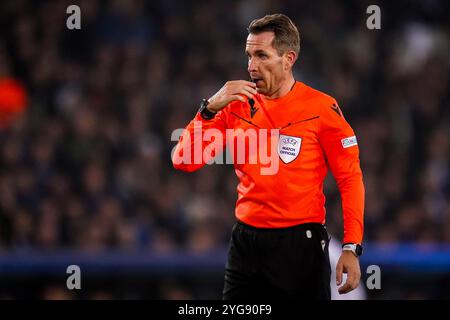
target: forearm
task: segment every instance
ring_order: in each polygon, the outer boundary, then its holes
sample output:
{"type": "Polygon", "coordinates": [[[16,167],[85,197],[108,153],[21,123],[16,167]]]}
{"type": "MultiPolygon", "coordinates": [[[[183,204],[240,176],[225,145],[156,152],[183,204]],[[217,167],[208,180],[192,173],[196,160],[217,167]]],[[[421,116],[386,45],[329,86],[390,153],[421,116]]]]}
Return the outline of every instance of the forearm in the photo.
{"type": "Polygon", "coordinates": [[[191,172],[198,170],[202,167],[209,161],[216,156],[218,152],[223,150],[224,146],[224,128],[220,121],[202,119],[197,112],[193,120],[185,128],[182,133],[177,144],[172,153],[172,161],[174,168],[184,171],[191,172]]]}
{"type": "Polygon", "coordinates": [[[343,243],[361,243],[363,239],[364,225],[364,213],[365,191],[361,172],[352,175],[338,182],[338,187],[341,195],[344,231],[343,243]]]}

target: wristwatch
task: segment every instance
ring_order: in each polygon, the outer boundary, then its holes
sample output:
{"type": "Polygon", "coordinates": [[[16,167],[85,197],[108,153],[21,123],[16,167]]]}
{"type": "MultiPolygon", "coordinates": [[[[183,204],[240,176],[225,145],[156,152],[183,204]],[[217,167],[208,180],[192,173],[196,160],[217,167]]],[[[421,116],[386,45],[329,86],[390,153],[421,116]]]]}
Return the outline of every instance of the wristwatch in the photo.
{"type": "Polygon", "coordinates": [[[208,120],[210,120],[214,118],[217,113],[218,112],[213,112],[207,109],[206,107],[208,106],[209,102],[207,99],[203,99],[200,105],[200,107],[198,111],[203,119],[208,120]]]}
{"type": "Polygon", "coordinates": [[[346,243],[342,245],[342,250],[345,251],[349,251],[353,252],[354,255],[358,257],[362,255],[363,251],[363,247],[359,244],[351,243],[346,243]]]}

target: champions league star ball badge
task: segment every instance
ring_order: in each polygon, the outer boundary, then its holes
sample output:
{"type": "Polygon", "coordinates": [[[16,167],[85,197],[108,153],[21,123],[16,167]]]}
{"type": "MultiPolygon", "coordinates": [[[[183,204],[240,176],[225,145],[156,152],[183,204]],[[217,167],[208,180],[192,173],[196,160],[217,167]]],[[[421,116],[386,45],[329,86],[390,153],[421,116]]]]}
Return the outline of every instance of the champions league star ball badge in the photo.
{"type": "Polygon", "coordinates": [[[280,158],[283,162],[287,164],[295,160],[300,152],[302,142],[302,138],[298,137],[283,135],[280,134],[279,138],[278,147],[278,153],[280,158]]]}

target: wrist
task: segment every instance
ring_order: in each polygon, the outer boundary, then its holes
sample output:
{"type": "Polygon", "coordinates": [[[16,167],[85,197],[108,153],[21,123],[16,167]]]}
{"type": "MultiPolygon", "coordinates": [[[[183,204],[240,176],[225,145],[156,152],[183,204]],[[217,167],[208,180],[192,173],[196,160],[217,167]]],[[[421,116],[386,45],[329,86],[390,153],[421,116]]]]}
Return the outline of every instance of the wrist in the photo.
{"type": "Polygon", "coordinates": [[[217,105],[216,101],[215,101],[212,96],[211,98],[207,99],[207,106],[206,106],[209,111],[216,113],[219,111],[220,111],[221,107],[217,105]]]}
{"type": "Polygon", "coordinates": [[[352,243],[344,243],[342,246],[342,250],[343,252],[348,251],[352,253],[357,257],[361,256],[363,252],[363,248],[362,247],[360,244],[352,243]]]}
{"type": "Polygon", "coordinates": [[[215,109],[210,105],[212,104],[208,104],[206,107],[207,110],[213,113],[217,113],[217,111],[215,111],[215,109]]]}
{"type": "Polygon", "coordinates": [[[205,99],[203,99],[200,105],[200,107],[198,111],[199,112],[201,117],[206,120],[210,120],[214,118],[217,113],[217,112],[210,108],[209,104],[209,100],[205,99]]]}

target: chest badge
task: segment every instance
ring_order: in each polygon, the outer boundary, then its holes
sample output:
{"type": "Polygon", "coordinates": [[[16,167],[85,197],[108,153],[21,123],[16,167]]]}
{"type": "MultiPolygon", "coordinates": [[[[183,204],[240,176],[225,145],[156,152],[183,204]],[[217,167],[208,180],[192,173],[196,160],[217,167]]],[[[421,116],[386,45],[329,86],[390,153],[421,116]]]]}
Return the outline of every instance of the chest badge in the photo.
{"type": "Polygon", "coordinates": [[[298,137],[284,135],[280,134],[278,144],[278,153],[281,160],[286,164],[291,162],[295,160],[298,156],[300,152],[302,142],[302,138],[298,137]]]}

